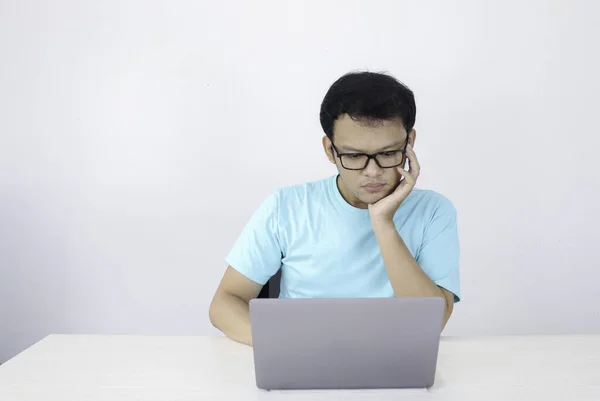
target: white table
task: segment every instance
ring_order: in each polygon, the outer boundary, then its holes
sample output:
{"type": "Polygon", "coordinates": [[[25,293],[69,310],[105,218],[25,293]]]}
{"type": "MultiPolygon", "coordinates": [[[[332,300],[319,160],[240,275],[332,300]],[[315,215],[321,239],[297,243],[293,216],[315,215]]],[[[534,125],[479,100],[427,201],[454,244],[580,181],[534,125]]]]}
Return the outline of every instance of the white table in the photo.
{"type": "Polygon", "coordinates": [[[343,390],[265,391],[255,388],[252,349],[221,337],[163,337],[51,335],[0,367],[0,400],[65,401],[88,401],[145,400],[168,401],[201,400],[374,400],[442,400],[446,401],[485,400],[547,400],[600,400],[600,336],[553,336],[462,338],[443,338],[440,347],[436,383],[432,389],[384,390],[343,390]]]}

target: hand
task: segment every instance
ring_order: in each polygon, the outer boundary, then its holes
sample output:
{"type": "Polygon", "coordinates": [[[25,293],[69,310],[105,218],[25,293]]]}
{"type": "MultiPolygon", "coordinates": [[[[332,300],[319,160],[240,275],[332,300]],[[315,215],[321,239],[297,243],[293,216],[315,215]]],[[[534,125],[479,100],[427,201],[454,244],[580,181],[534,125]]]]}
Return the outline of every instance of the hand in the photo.
{"type": "Polygon", "coordinates": [[[396,211],[401,204],[413,189],[420,174],[420,165],[414,151],[410,145],[407,145],[406,154],[409,164],[409,170],[405,171],[401,166],[396,167],[402,177],[398,186],[392,193],[378,201],[368,206],[372,222],[391,222],[396,211]]]}

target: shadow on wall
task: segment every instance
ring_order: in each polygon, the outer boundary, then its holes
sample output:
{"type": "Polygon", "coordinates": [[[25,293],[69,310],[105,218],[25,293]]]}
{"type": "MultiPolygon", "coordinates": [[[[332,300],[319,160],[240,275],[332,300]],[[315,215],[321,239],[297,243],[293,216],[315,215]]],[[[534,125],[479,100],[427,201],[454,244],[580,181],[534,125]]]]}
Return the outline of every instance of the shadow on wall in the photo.
{"type": "Polygon", "coordinates": [[[61,211],[52,201],[52,197],[45,194],[28,194],[20,188],[8,188],[4,186],[0,196],[0,322],[0,363],[3,363],[49,334],[64,332],[68,325],[67,317],[68,307],[68,258],[65,223],[69,215],[67,208],[61,211]]]}

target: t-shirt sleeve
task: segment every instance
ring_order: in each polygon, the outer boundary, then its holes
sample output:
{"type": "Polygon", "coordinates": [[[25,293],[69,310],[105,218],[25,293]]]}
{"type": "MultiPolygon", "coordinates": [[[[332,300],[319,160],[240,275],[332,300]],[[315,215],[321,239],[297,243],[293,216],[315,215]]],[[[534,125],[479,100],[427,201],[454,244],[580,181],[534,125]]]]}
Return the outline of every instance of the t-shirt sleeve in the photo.
{"type": "Polygon", "coordinates": [[[279,223],[278,219],[279,201],[279,192],[274,192],[266,199],[254,213],[242,231],[225,260],[233,268],[249,279],[259,284],[263,285],[280,269],[282,261],[282,254],[279,237],[279,223]]]}
{"type": "Polygon", "coordinates": [[[423,244],[420,249],[417,259],[419,265],[435,284],[453,293],[455,302],[460,302],[459,260],[460,253],[457,223],[457,213],[451,202],[447,199],[442,197],[435,209],[431,219],[425,228],[423,244]]]}

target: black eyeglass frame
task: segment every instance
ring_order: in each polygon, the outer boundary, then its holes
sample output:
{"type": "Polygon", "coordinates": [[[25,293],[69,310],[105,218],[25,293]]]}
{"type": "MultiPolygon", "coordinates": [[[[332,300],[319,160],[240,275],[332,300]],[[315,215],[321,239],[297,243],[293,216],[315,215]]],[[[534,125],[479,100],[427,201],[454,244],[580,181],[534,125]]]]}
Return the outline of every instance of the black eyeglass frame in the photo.
{"type": "Polygon", "coordinates": [[[348,170],[357,171],[364,170],[368,165],[372,158],[378,166],[383,169],[397,167],[405,163],[406,155],[406,150],[411,136],[407,136],[407,139],[404,148],[399,150],[379,152],[374,154],[360,153],[353,152],[347,153],[340,153],[335,145],[331,139],[332,148],[335,152],[337,156],[340,160],[340,163],[344,169],[348,170]],[[382,166],[377,158],[377,156],[387,153],[401,153],[402,157],[401,162],[392,166],[382,166]],[[343,163],[342,156],[366,156],[367,158],[365,164],[362,168],[347,168],[343,163]]]}

